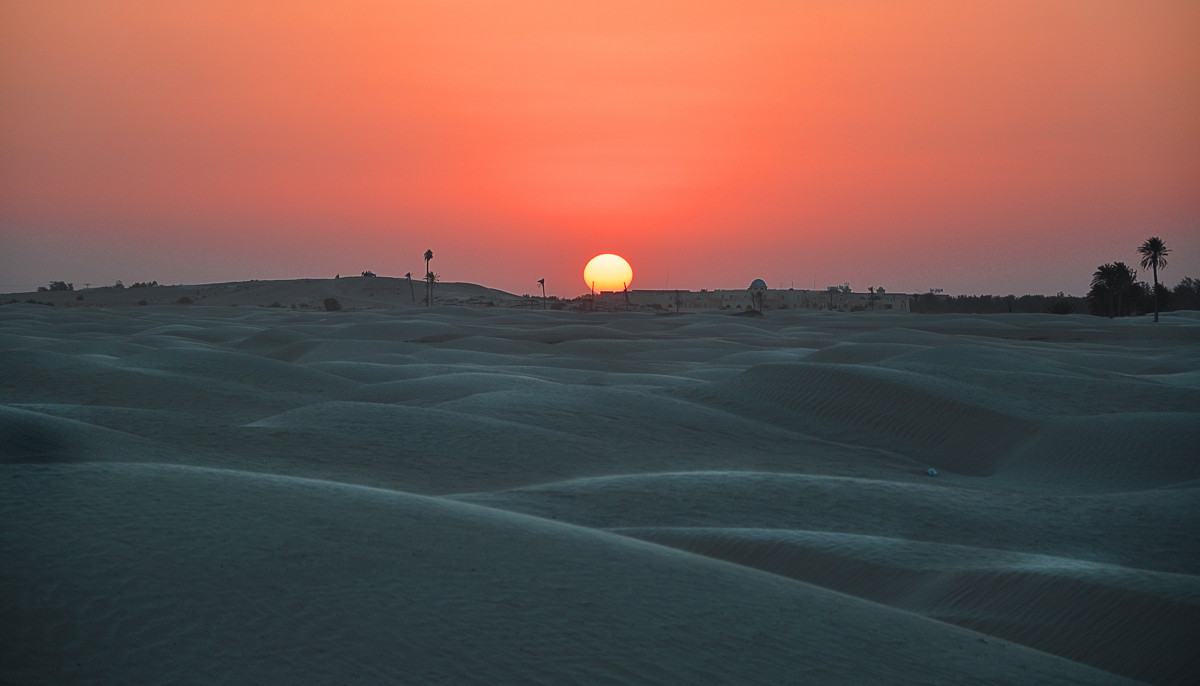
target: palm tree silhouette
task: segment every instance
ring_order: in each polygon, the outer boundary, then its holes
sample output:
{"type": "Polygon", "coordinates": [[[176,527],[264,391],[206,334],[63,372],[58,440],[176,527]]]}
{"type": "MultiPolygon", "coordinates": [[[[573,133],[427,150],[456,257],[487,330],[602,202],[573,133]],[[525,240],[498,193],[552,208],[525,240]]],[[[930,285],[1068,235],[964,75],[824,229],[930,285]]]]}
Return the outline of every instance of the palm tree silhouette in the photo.
{"type": "Polygon", "coordinates": [[[432,302],[434,284],[440,277],[431,271],[427,273],[426,278],[428,293],[427,300],[427,304],[431,306],[432,302]]]}
{"type": "Polygon", "coordinates": [[[543,297],[543,309],[546,309],[546,302],[545,283],[545,279],[541,278],[536,282],[541,286],[543,297]]]}
{"type": "Polygon", "coordinates": [[[1159,237],[1155,236],[1147,239],[1138,249],[1138,253],[1142,255],[1141,264],[1143,269],[1150,267],[1153,271],[1154,291],[1153,296],[1155,311],[1154,321],[1159,322],[1158,289],[1157,271],[1160,267],[1167,267],[1166,256],[1170,251],[1159,237]]]}
{"type": "Polygon", "coordinates": [[[413,288],[411,276],[411,272],[407,272],[404,277],[406,278],[410,287],[410,300],[415,301],[415,292],[413,288]]]}
{"type": "Polygon", "coordinates": [[[1134,288],[1137,273],[1122,262],[1102,264],[1094,273],[1088,297],[1091,302],[1091,307],[1094,314],[1105,314],[1111,318],[1115,316],[1125,316],[1124,296],[1134,288]],[[1113,305],[1114,298],[1117,304],[1114,310],[1113,305]]]}
{"type": "Polygon", "coordinates": [[[432,249],[427,249],[424,254],[424,258],[426,266],[426,296],[427,306],[431,306],[432,302],[432,293],[434,276],[430,269],[429,264],[434,255],[432,249]]]}

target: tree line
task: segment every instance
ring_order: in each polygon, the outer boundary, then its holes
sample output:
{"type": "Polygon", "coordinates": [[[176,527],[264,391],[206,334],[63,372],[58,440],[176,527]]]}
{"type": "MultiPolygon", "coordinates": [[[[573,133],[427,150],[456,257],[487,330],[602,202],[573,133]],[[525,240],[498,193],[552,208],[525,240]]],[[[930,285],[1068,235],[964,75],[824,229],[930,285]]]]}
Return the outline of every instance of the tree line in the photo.
{"type": "Polygon", "coordinates": [[[1171,251],[1159,237],[1150,237],[1137,248],[1141,268],[1150,272],[1151,282],[1139,281],[1137,271],[1122,261],[1101,264],[1093,274],[1088,293],[1083,297],[1066,296],[1061,292],[1055,296],[1038,295],[976,296],[947,296],[933,292],[911,296],[910,311],[921,313],[964,313],[981,314],[1004,313],[1042,313],[1065,314],[1088,312],[1093,315],[1111,317],[1138,315],[1154,313],[1156,322],[1160,311],[1183,310],[1200,310],[1200,279],[1185,277],[1172,289],[1159,281],[1158,272],[1167,266],[1167,257],[1171,251]]]}
{"type": "Polygon", "coordinates": [[[1152,271],[1153,284],[1137,281],[1137,271],[1120,261],[1100,265],[1094,273],[1088,295],[1088,304],[1091,314],[1110,317],[1126,316],[1154,311],[1154,322],[1158,322],[1160,309],[1170,302],[1172,292],[1158,281],[1158,270],[1167,266],[1167,255],[1171,252],[1160,237],[1155,236],[1147,239],[1137,249],[1141,267],[1152,271]]]}

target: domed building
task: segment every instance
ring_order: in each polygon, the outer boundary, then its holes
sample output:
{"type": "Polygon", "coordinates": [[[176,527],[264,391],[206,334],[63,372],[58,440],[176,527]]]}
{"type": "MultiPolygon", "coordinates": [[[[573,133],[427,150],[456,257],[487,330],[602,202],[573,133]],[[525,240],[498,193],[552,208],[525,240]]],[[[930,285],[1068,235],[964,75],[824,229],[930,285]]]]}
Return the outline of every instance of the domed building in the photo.
{"type": "Polygon", "coordinates": [[[762,279],[755,279],[751,284],[748,290],[750,291],[752,307],[753,312],[761,313],[763,309],[763,305],[768,289],[766,282],[762,279]]]}

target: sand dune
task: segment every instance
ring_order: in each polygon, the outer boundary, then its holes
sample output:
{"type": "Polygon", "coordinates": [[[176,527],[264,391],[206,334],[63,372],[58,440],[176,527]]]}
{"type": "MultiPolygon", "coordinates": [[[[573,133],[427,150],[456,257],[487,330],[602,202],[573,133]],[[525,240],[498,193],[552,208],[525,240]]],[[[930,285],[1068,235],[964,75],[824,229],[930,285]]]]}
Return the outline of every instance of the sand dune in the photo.
{"type": "Polygon", "coordinates": [[[1200,495],[1192,486],[1091,496],[1057,496],[973,488],[968,486],[926,482],[738,471],[734,472],[692,472],[591,477],[495,492],[458,495],[463,500],[598,528],[661,527],[716,527],[820,530],[961,545],[976,545],[985,540],[989,547],[1027,553],[1077,558],[1092,562],[1186,574],[1200,572],[1200,559],[1193,555],[1200,537],[1200,511],[1193,507],[1200,495]],[[642,502],[654,502],[654,508],[636,506],[642,502]]]}
{"type": "Polygon", "coordinates": [[[758,365],[730,380],[701,391],[701,398],[707,397],[739,414],[762,418],[807,434],[888,449],[943,470],[972,475],[985,475],[994,470],[995,463],[1034,431],[1030,423],[1001,410],[1003,402],[984,389],[926,375],[907,374],[870,366],[817,364],[758,365]],[[973,427],[969,433],[959,430],[964,424],[973,427]]]}
{"type": "Polygon", "coordinates": [[[1200,657],[1192,649],[1193,637],[1200,634],[1200,584],[1196,577],[1008,551],[835,533],[788,530],[690,529],[617,529],[619,533],[786,576],[1001,637],[1019,640],[1028,646],[1152,682],[1185,682],[1200,669],[1200,657]],[[1132,624],[1140,626],[1136,633],[1127,632],[1132,624]],[[1155,622],[1143,623],[1146,616],[1155,617],[1155,622]]]}
{"type": "Polygon", "coordinates": [[[0,617],[0,682],[575,683],[1197,683],[1200,667],[1190,643],[1200,620],[1200,316],[1167,312],[1162,322],[1034,315],[976,317],[772,312],[767,316],[599,314],[489,307],[490,289],[449,283],[441,293],[482,307],[412,307],[404,280],[354,279],[190,286],[196,305],[53,307],[21,304],[0,306],[0,617]],[[333,295],[354,312],[286,307],[333,295]]]}
{"type": "Polygon", "coordinates": [[[6,678],[67,681],[114,680],[156,682],[173,673],[204,680],[304,683],[453,682],[496,683],[701,682],[955,683],[969,675],[977,683],[1009,683],[1027,679],[1049,683],[1118,683],[1101,672],[1013,644],[986,641],[952,626],[753,570],[607,533],[409,494],[239,472],[167,467],[87,465],[29,470],[5,481],[3,550],[28,563],[5,571],[7,615],[4,644],[6,678]]]}

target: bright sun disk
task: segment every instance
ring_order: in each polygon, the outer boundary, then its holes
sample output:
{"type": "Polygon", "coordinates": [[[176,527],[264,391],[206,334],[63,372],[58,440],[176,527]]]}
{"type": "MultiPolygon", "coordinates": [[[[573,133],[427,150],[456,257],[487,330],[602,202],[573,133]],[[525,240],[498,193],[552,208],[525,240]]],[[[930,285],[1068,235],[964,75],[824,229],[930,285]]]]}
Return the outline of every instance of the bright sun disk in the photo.
{"type": "Polygon", "coordinates": [[[584,270],[584,277],[586,285],[592,290],[597,292],[606,291],[620,291],[629,287],[632,283],[633,272],[629,263],[623,258],[617,255],[607,253],[598,255],[590,260],[584,270]]]}

